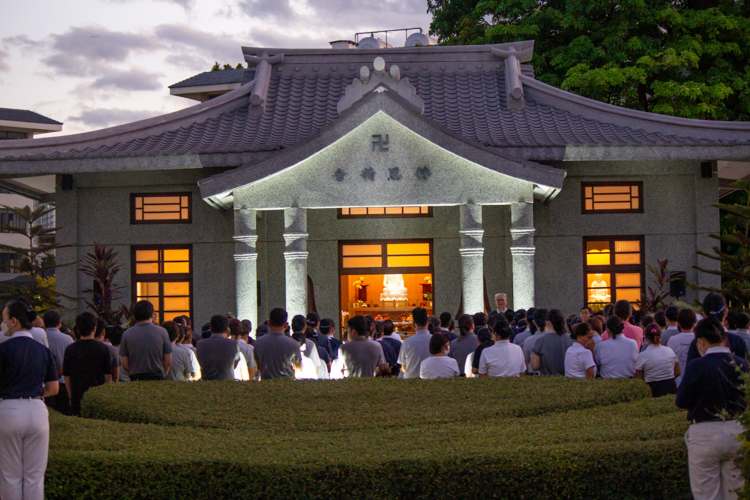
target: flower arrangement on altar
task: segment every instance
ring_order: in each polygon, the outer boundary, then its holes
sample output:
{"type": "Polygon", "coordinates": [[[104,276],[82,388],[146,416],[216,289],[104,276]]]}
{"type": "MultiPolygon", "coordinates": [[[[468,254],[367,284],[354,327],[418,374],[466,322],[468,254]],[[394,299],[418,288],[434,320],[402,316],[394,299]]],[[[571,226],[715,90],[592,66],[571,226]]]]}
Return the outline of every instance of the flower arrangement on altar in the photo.
{"type": "Polygon", "coordinates": [[[365,284],[364,281],[364,277],[360,277],[359,279],[354,281],[353,284],[356,290],[357,289],[362,289],[363,285],[365,284]]]}

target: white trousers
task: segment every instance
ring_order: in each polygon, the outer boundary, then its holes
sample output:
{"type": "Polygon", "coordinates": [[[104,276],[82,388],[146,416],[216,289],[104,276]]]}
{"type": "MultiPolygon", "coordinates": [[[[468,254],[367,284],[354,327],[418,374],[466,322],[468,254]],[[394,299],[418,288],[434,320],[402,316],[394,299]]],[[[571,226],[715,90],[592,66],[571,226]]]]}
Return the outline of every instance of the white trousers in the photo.
{"type": "Polygon", "coordinates": [[[743,486],[744,482],[740,471],[734,463],[740,449],[738,437],[743,431],[742,425],[736,420],[721,422],[704,422],[691,425],[685,435],[688,452],[688,458],[691,489],[695,500],[734,500],[738,498],[737,491],[743,486]]]}
{"type": "Polygon", "coordinates": [[[44,500],[44,477],[47,465],[49,442],[49,413],[43,400],[2,400],[0,404],[0,499],[5,500],[44,500]]]}

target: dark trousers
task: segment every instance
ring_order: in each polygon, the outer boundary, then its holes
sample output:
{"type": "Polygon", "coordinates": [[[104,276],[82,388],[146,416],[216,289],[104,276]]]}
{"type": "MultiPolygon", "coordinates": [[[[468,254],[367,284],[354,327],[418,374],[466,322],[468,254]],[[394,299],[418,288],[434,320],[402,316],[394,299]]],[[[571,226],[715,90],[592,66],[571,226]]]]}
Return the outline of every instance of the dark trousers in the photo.
{"type": "Polygon", "coordinates": [[[676,384],[675,379],[671,379],[667,380],[650,382],[648,384],[651,389],[653,397],[659,397],[667,395],[673,395],[677,393],[677,388],[676,384]]]}
{"type": "Polygon", "coordinates": [[[160,381],[165,379],[161,374],[138,374],[136,375],[131,375],[130,378],[131,381],[160,381]]]}
{"type": "Polygon", "coordinates": [[[45,402],[49,408],[51,408],[65,415],[71,415],[71,410],[70,401],[66,386],[63,382],[59,386],[59,393],[55,396],[45,398],[45,402]]]}

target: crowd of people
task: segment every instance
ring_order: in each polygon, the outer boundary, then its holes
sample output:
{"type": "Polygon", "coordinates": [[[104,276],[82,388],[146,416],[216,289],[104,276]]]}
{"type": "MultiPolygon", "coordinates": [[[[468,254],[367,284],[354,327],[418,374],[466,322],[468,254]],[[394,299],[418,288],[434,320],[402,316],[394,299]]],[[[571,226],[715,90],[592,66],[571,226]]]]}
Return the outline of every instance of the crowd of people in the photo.
{"type": "Polygon", "coordinates": [[[740,375],[750,369],[747,359],[750,348],[750,315],[729,311],[721,294],[709,293],[703,303],[703,318],[692,310],[669,307],[652,315],[643,314],[624,299],[595,312],[587,307],[567,317],[558,309],[509,310],[504,293],[495,296],[497,310],[455,317],[448,311],[433,317],[421,306],[412,311],[415,333],[404,337],[395,331],[393,321],[358,315],[348,319],[341,339],[336,337],[336,322],[312,312],[289,319],[285,309],[271,309],[268,319],[254,331],[250,321],[216,314],[196,334],[189,316],[180,316],[156,325],[153,305],[145,299],[133,305],[133,325],[125,331],[120,325],[109,325],[87,311],[77,316],[72,333],[63,326],[59,312],[50,309],[41,316],[22,299],[13,299],[4,307],[0,348],[0,476],[0,499],[42,498],[49,435],[47,406],[67,415],[80,415],[82,399],[89,388],[110,383],[169,380],[186,382],[202,380],[337,379],[348,377],[379,377],[418,378],[556,376],[585,379],[604,378],[637,378],[645,381],[654,397],[676,395],[676,406],[687,410],[691,425],[686,435],[691,485],[695,498],[728,498],[743,482],[732,461],[740,448],[736,437],[743,430],[736,417],[746,408],[740,375]]]}

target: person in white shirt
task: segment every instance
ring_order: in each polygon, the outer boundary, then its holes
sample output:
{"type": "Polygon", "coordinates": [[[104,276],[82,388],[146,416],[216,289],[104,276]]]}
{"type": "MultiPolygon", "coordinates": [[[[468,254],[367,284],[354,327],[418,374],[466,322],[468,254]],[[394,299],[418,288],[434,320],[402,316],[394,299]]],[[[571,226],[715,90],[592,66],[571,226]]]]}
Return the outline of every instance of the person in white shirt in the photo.
{"type": "Polygon", "coordinates": [[[565,357],[565,376],[572,378],[595,378],[596,374],[596,364],[594,360],[593,351],[596,345],[593,339],[594,333],[589,324],[585,322],[575,325],[571,337],[574,342],[566,352],[565,357]]]}
{"type": "Polygon", "coordinates": [[[449,337],[439,331],[432,334],[429,346],[431,356],[423,361],[420,366],[420,378],[425,379],[448,378],[456,377],[460,375],[457,362],[455,359],[447,356],[450,349],[449,337]]]}
{"type": "Polygon", "coordinates": [[[695,338],[694,329],[696,318],[695,312],[690,309],[682,309],[678,315],[678,323],[681,333],[673,336],[669,339],[667,345],[676,355],[678,360],[681,374],[675,380],[677,387],[679,387],[686,367],[688,354],[690,345],[695,338]]]}
{"type": "Polygon", "coordinates": [[[606,340],[602,341],[595,349],[595,361],[599,367],[600,373],[602,378],[631,378],[635,376],[635,365],[638,355],[638,345],[636,341],[626,337],[623,333],[624,325],[621,319],[616,316],[611,316],[606,323],[607,332],[610,337],[606,340]]]}
{"type": "MultiPolygon", "coordinates": [[[[44,323],[42,319],[38,317],[35,311],[26,300],[22,298],[18,298],[19,301],[27,306],[27,315],[31,325],[27,330],[33,339],[48,348],[50,347],[46,333],[44,329],[44,323]]],[[[4,342],[10,339],[8,336],[0,335],[0,343],[4,342]]]]}
{"type": "Polygon", "coordinates": [[[680,311],[676,306],[669,306],[664,313],[664,317],[666,328],[661,331],[661,343],[663,346],[667,346],[668,342],[671,337],[680,333],[678,326],[677,318],[680,311]]]}
{"type": "Polygon", "coordinates": [[[510,326],[506,323],[502,321],[498,321],[494,326],[494,330],[492,335],[492,339],[495,343],[491,346],[484,349],[481,353],[478,372],[480,377],[516,377],[524,375],[526,371],[526,365],[523,351],[521,347],[510,342],[509,338],[512,333],[510,326]]]}
{"type": "Polygon", "coordinates": [[[677,357],[672,349],[661,344],[661,337],[662,333],[656,322],[646,326],[644,333],[648,343],[646,349],[639,354],[636,363],[636,378],[644,380],[651,389],[653,398],[671,394],[676,394],[677,390],[675,379],[681,372],[677,357]]]}

